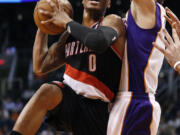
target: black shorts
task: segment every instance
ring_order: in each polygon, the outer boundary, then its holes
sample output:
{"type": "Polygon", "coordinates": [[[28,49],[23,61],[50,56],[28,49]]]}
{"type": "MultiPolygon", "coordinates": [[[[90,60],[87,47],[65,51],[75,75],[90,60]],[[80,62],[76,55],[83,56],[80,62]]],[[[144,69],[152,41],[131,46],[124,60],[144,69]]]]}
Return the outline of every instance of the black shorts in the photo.
{"type": "Polygon", "coordinates": [[[77,95],[71,88],[66,85],[57,85],[59,84],[53,82],[52,84],[56,85],[61,88],[63,96],[63,98],[61,102],[56,108],[51,111],[48,112],[46,121],[49,125],[53,127],[58,131],[72,131],[74,135],[106,135],[108,120],[109,116],[108,107],[108,103],[104,102],[100,100],[96,100],[90,99],[80,95],[77,95]]]}

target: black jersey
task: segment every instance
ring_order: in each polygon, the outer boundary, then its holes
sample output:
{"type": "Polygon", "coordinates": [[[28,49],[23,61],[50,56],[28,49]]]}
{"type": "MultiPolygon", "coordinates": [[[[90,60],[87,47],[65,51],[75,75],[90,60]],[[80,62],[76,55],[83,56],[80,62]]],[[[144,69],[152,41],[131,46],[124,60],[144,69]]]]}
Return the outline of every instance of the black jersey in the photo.
{"type": "MultiPolygon", "coordinates": [[[[113,46],[109,47],[106,51],[100,54],[90,49],[85,46],[79,41],[75,40],[72,36],[70,36],[67,41],[66,45],[65,46],[65,56],[67,60],[64,76],[64,83],[65,83],[70,87],[78,94],[82,95],[89,98],[96,99],[100,99],[106,102],[108,102],[112,101],[119,88],[121,69],[121,62],[122,64],[120,57],[117,52],[113,46]]],[[[100,23],[101,22],[97,22],[90,28],[96,29],[99,27],[100,23]]]]}

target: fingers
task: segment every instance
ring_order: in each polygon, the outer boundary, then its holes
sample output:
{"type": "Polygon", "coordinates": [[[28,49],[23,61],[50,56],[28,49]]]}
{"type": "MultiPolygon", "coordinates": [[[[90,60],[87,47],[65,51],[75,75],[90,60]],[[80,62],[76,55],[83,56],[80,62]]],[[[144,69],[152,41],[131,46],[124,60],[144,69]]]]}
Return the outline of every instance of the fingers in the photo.
{"type": "Polygon", "coordinates": [[[49,23],[53,21],[54,20],[53,17],[53,13],[49,12],[45,10],[39,9],[39,12],[44,15],[49,16],[47,17],[52,18],[47,20],[41,21],[42,25],[43,24],[49,23]]]}
{"type": "MultiPolygon", "coordinates": [[[[164,33],[167,40],[170,44],[170,45],[174,44],[174,42],[172,38],[169,34],[166,29],[163,29],[163,33],[164,33]]],[[[164,39],[164,38],[163,37],[163,39],[164,39]]]]}
{"type": "Polygon", "coordinates": [[[41,21],[42,24],[50,23],[54,21],[54,18],[49,19],[44,21],[41,21]]]}
{"type": "Polygon", "coordinates": [[[161,40],[164,44],[166,48],[169,46],[169,42],[168,44],[167,39],[166,41],[161,33],[158,33],[158,37],[159,36],[161,40]]]}
{"type": "Polygon", "coordinates": [[[152,43],[155,48],[156,48],[165,55],[165,49],[159,46],[157,43],[154,42],[152,43]]]}
{"type": "Polygon", "coordinates": [[[58,8],[54,2],[50,0],[45,0],[48,2],[52,9],[54,9],[54,11],[58,11],[58,8]]]}
{"type": "Polygon", "coordinates": [[[60,11],[64,10],[62,2],[60,0],[56,0],[58,1],[58,7],[60,11]]]}
{"type": "Polygon", "coordinates": [[[174,38],[175,45],[180,45],[180,42],[178,34],[176,30],[176,23],[173,23],[172,32],[173,40],[174,38]]]}
{"type": "Polygon", "coordinates": [[[172,25],[173,21],[172,23],[172,19],[165,15],[166,16],[164,16],[170,25],[172,25]]]}
{"type": "Polygon", "coordinates": [[[39,9],[39,12],[42,14],[47,16],[51,18],[52,16],[53,18],[53,13],[50,12],[42,9],[39,9]]]}
{"type": "Polygon", "coordinates": [[[165,8],[166,10],[166,12],[170,18],[171,18],[173,22],[175,21],[176,22],[180,21],[179,20],[175,14],[167,7],[165,8]]]}

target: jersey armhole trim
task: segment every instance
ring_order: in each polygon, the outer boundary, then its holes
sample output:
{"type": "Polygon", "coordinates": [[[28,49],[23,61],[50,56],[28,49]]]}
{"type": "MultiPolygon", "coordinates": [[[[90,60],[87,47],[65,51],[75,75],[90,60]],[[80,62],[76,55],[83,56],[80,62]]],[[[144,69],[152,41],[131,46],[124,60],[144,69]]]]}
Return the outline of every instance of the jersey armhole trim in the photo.
{"type": "Polygon", "coordinates": [[[121,53],[117,50],[115,46],[111,46],[111,48],[116,55],[120,58],[121,61],[123,57],[121,53]]]}

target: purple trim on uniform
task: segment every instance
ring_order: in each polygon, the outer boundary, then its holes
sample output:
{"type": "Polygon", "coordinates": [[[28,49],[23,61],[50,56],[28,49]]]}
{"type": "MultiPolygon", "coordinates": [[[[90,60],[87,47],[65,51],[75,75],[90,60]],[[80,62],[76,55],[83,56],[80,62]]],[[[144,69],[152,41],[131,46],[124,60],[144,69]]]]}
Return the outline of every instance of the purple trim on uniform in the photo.
{"type": "Polygon", "coordinates": [[[144,79],[144,71],[146,66],[153,47],[152,44],[156,39],[157,34],[159,31],[161,27],[161,13],[160,8],[156,2],[156,13],[157,21],[155,26],[151,29],[143,29],[138,26],[135,22],[132,15],[131,10],[130,8],[128,17],[127,26],[127,36],[128,50],[128,54],[129,72],[129,91],[138,92],[145,92],[144,79]]]}
{"type": "Polygon", "coordinates": [[[137,95],[133,94],[131,102],[128,108],[125,116],[123,125],[121,135],[149,135],[151,134],[150,127],[152,119],[153,114],[153,110],[151,102],[149,100],[148,94],[141,95],[137,95]]]}

